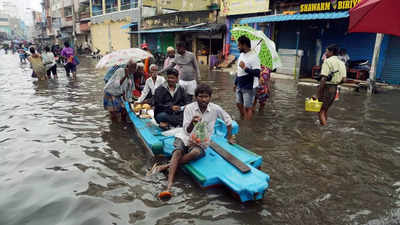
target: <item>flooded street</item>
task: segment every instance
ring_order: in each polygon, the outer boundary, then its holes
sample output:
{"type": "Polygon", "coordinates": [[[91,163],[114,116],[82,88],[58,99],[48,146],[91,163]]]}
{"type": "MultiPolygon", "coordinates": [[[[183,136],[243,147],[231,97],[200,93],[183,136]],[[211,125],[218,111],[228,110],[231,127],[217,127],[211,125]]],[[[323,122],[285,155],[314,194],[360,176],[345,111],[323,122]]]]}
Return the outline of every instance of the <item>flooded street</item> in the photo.
{"type": "MultiPolygon", "coordinates": [[[[240,131],[237,140],[239,144],[263,156],[262,170],[271,176],[270,188],[263,201],[241,204],[223,189],[201,190],[190,177],[178,172],[174,198],[167,202],[158,201],[157,194],[168,181],[164,175],[149,178],[144,175],[153,162],[131,127],[111,123],[102,104],[104,82],[102,74],[96,73],[94,61],[82,57],[77,82],[67,79],[63,70],[59,68],[59,80],[51,80],[46,84],[39,84],[33,79],[28,65],[19,65],[18,55],[6,55],[0,53],[0,225],[56,225],[193,224],[261,224],[281,225],[286,224],[400,224],[400,113],[398,107],[400,92],[390,91],[369,97],[362,93],[344,92],[331,109],[327,127],[319,127],[316,114],[304,112],[304,99],[315,93],[316,87],[299,86],[292,80],[274,80],[272,98],[267,104],[263,114],[257,114],[252,122],[239,121],[240,131]]],[[[204,72],[202,78],[204,82],[212,85],[215,91],[213,100],[238,119],[232,88],[232,77],[226,73],[215,72],[208,74],[204,72]]]]}

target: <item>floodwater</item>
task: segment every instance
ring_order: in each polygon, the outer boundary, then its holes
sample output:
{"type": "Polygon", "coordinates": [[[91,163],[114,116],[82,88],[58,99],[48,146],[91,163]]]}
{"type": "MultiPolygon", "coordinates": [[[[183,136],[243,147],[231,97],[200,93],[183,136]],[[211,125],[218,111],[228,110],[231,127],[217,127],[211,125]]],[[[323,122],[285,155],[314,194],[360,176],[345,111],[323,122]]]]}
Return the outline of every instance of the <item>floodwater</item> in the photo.
{"type": "MultiPolygon", "coordinates": [[[[103,76],[94,69],[95,62],[82,58],[77,81],[68,80],[59,68],[59,80],[41,84],[36,83],[28,66],[19,64],[17,56],[0,54],[0,225],[77,225],[154,224],[306,224],[400,224],[400,114],[398,110],[400,92],[390,91],[369,97],[362,93],[342,93],[340,101],[335,103],[330,112],[329,126],[320,128],[315,114],[304,112],[304,98],[315,93],[315,87],[297,86],[294,81],[274,80],[272,97],[263,114],[256,115],[252,122],[240,122],[240,132],[237,138],[238,143],[263,156],[264,162],[261,169],[271,176],[270,190],[262,201],[242,204],[230,196],[225,189],[201,190],[186,174],[178,173],[174,192],[176,197],[166,202],[159,201],[156,196],[166,183],[165,175],[149,178],[144,175],[153,162],[129,125],[112,124],[102,106],[103,76]]],[[[212,85],[215,91],[214,101],[222,106],[237,119],[238,114],[233,103],[232,78],[229,74],[217,72],[208,74],[204,72],[202,77],[203,81],[212,85]]]]}

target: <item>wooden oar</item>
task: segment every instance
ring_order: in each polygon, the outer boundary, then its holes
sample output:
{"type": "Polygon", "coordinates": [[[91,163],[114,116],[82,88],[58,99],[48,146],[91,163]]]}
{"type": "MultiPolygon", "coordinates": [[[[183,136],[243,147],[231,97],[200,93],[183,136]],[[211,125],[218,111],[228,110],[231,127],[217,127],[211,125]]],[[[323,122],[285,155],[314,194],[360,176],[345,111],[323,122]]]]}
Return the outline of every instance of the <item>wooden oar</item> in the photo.
{"type": "Polygon", "coordinates": [[[211,141],[210,146],[211,148],[227,161],[243,173],[246,173],[251,171],[251,170],[248,166],[233,155],[221,147],[217,144],[215,142],[211,141]]]}

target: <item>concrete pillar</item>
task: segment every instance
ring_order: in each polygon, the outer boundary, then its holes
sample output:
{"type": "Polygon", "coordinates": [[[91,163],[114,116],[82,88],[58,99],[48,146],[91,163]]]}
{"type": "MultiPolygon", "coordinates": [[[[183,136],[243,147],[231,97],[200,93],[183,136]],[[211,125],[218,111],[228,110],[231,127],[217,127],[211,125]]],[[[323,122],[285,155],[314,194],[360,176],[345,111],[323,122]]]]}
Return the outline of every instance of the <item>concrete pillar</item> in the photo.
{"type": "Polygon", "coordinates": [[[382,42],[384,34],[378,33],[377,32],[376,39],[373,56],[371,66],[370,72],[370,76],[369,79],[374,80],[375,80],[377,68],[380,52],[382,42]]]}
{"type": "Polygon", "coordinates": [[[371,95],[373,94],[375,87],[375,80],[378,62],[379,60],[380,51],[383,38],[384,35],[380,33],[377,33],[373,56],[371,65],[370,74],[369,72],[370,76],[368,82],[368,94],[371,95]]]}
{"type": "Polygon", "coordinates": [[[89,0],[89,7],[90,17],[94,16],[93,15],[92,10],[92,1],[94,0],[89,0]]]}

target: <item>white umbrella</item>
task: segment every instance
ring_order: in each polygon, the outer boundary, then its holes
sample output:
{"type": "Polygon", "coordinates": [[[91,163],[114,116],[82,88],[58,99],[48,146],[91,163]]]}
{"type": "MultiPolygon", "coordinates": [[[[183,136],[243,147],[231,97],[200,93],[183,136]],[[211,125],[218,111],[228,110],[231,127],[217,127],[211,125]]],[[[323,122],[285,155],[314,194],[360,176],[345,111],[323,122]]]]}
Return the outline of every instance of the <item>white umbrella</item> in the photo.
{"type": "Polygon", "coordinates": [[[145,59],[149,57],[153,57],[153,55],[149,53],[148,52],[138,48],[131,48],[129,49],[124,49],[116,51],[113,52],[102,57],[100,61],[97,63],[96,68],[106,68],[111,67],[115,65],[127,64],[129,60],[138,61],[145,59]]]}

